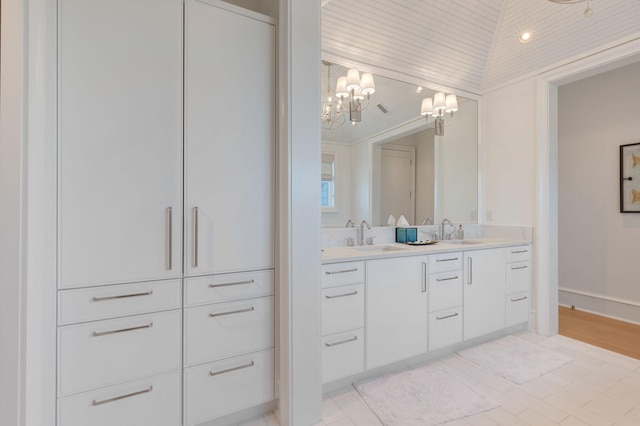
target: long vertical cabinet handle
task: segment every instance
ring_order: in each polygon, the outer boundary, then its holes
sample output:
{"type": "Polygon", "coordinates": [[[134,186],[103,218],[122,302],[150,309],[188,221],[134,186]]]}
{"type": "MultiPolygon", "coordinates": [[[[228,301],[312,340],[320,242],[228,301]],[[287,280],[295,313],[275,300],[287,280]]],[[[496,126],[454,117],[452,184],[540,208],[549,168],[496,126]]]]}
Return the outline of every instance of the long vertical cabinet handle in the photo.
{"type": "Polygon", "coordinates": [[[193,210],[193,267],[196,268],[198,267],[198,211],[198,207],[194,207],[193,210]]]}
{"type": "Polygon", "coordinates": [[[167,230],[167,269],[172,271],[172,207],[168,207],[166,210],[167,230]]]}
{"type": "Polygon", "coordinates": [[[472,284],[473,265],[471,256],[468,259],[468,268],[469,272],[467,285],[468,284],[472,284]]]}
{"type": "Polygon", "coordinates": [[[422,292],[425,293],[427,292],[427,266],[426,262],[422,262],[422,292]]]}

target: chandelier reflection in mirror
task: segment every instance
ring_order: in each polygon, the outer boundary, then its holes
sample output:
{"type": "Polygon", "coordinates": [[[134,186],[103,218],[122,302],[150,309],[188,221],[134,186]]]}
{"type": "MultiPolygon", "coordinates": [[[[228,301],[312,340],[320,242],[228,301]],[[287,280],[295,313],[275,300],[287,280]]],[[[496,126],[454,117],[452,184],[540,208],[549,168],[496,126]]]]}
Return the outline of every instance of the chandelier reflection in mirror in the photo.
{"type": "Polygon", "coordinates": [[[346,76],[340,76],[337,80],[335,93],[331,89],[331,63],[323,61],[323,65],[327,66],[327,79],[326,90],[322,95],[322,127],[329,130],[337,128],[343,125],[347,120],[347,113],[349,122],[355,125],[362,120],[362,111],[366,109],[369,103],[370,96],[375,93],[375,85],[372,73],[363,72],[361,76],[357,69],[349,69],[346,76]]]}
{"type": "Polygon", "coordinates": [[[451,118],[458,109],[457,96],[453,94],[446,95],[444,92],[437,92],[433,98],[425,98],[422,100],[421,111],[421,115],[425,116],[428,126],[433,127],[436,136],[443,136],[445,124],[444,117],[446,113],[449,113],[451,118]],[[434,120],[429,120],[431,116],[434,120]]]}

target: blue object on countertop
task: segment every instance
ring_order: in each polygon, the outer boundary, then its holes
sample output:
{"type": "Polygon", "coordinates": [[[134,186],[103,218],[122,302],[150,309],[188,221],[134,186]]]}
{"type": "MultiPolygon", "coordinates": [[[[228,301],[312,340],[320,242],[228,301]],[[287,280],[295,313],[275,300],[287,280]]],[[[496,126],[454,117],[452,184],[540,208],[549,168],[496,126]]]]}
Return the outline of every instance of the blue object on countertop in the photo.
{"type": "Polygon", "coordinates": [[[409,228],[405,228],[397,227],[396,230],[396,242],[401,243],[413,242],[417,241],[417,228],[413,227],[409,228]]]}

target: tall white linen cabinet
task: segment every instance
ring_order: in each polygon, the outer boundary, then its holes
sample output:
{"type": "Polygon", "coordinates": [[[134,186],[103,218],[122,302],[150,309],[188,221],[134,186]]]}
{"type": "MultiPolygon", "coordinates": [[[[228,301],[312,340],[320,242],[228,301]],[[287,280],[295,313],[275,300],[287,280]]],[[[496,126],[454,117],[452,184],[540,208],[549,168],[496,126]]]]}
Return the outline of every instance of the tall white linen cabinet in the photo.
{"type": "Polygon", "coordinates": [[[214,0],[59,0],[58,8],[58,249],[57,426],[156,426],[197,425],[274,399],[274,286],[276,79],[275,20],[214,0]]]}

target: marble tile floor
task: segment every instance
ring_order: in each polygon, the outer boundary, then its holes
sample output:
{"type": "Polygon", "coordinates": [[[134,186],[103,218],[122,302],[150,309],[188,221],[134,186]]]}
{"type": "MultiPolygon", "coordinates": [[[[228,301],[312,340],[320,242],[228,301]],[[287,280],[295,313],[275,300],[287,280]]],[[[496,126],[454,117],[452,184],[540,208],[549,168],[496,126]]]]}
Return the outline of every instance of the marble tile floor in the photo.
{"type": "MultiPolygon", "coordinates": [[[[457,370],[472,384],[475,390],[501,403],[500,407],[483,413],[445,423],[449,426],[488,425],[516,426],[521,425],[545,426],[550,425],[577,426],[589,425],[596,426],[607,425],[640,426],[640,361],[632,358],[562,336],[543,337],[524,331],[517,336],[571,356],[574,360],[563,367],[522,385],[513,384],[477,366],[454,354],[431,363],[442,363],[457,370]]],[[[381,426],[382,424],[364,402],[354,388],[350,386],[325,394],[323,401],[323,420],[314,426],[381,426]]],[[[279,426],[277,419],[272,413],[237,426],[279,426]]],[[[405,368],[410,368],[425,365],[421,363],[405,368]]]]}

